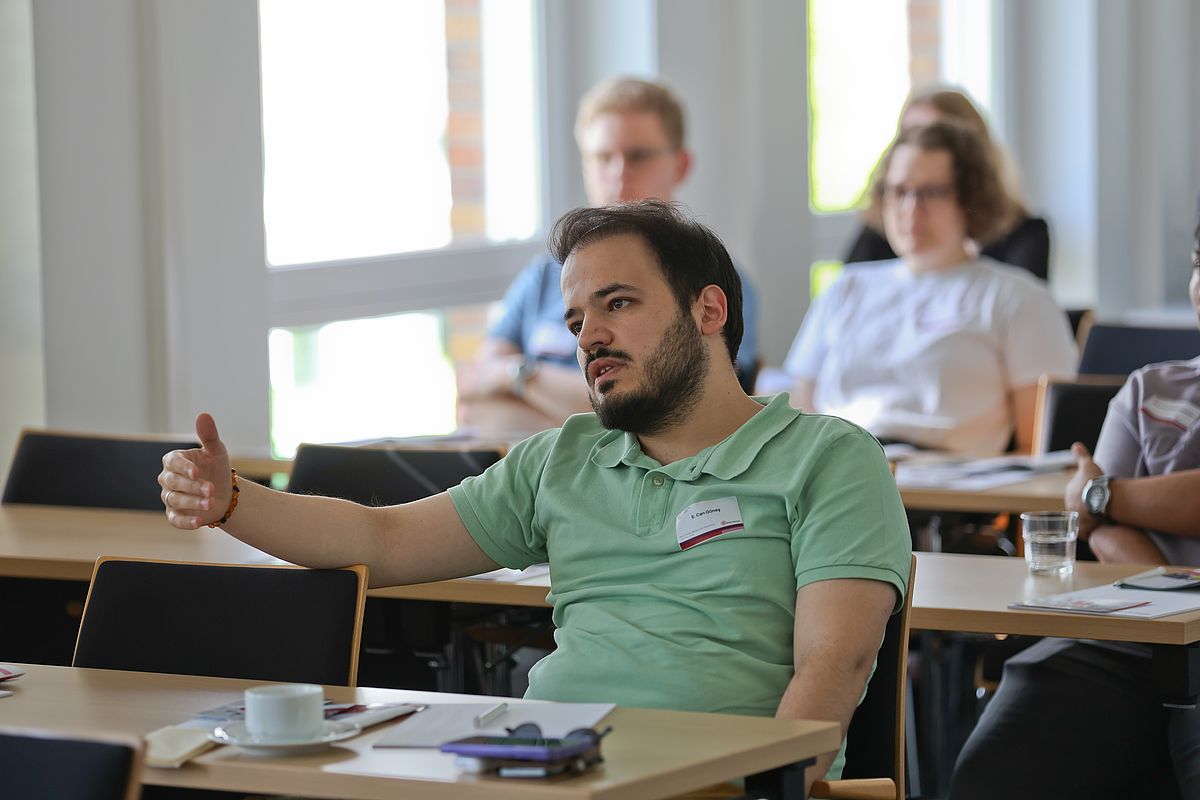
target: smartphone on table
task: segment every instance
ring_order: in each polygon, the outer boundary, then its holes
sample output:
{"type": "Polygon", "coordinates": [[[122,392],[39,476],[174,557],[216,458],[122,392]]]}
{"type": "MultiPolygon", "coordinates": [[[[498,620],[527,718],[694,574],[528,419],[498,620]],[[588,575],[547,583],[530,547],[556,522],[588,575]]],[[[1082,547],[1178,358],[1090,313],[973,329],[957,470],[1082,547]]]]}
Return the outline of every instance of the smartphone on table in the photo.
{"type": "Polygon", "coordinates": [[[441,751],[469,757],[540,762],[559,762],[587,753],[596,748],[596,742],[588,739],[574,738],[565,739],[504,736],[473,736],[442,744],[441,751]]]}

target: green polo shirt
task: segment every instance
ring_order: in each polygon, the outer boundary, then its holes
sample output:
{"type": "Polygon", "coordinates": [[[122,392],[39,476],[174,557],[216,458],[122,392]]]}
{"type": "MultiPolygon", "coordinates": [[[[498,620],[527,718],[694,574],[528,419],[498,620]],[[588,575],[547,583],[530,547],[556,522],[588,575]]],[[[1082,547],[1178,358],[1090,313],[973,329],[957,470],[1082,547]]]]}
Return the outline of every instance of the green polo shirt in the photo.
{"type": "MultiPolygon", "coordinates": [[[[621,705],[773,716],[793,673],[793,628],[797,588],[813,582],[841,578],[869,578],[894,585],[901,603],[910,565],[910,538],[900,497],[877,440],[860,428],[838,418],[799,413],[779,394],[730,437],[691,456],[664,466],[643,453],[635,435],[604,429],[592,414],[572,416],[561,429],[535,434],[482,474],[450,490],[451,499],[473,539],[495,562],[515,569],[548,561],[557,649],[530,670],[528,697],[564,701],[607,701],[621,705]]],[[[830,774],[841,774],[841,754],[830,774]]]]}

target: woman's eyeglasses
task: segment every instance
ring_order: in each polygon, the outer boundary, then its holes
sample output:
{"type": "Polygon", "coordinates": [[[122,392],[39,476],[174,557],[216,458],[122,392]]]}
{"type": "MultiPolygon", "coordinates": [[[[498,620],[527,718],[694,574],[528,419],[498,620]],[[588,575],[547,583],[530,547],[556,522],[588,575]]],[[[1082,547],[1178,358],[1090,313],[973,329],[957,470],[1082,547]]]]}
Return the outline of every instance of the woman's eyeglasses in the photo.
{"type": "Polygon", "coordinates": [[[955,188],[948,184],[921,186],[889,185],[884,188],[885,199],[890,203],[900,205],[911,199],[917,206],[926,207],[933,203],[939,203],[951,199],[955,194],[955,188]]]}

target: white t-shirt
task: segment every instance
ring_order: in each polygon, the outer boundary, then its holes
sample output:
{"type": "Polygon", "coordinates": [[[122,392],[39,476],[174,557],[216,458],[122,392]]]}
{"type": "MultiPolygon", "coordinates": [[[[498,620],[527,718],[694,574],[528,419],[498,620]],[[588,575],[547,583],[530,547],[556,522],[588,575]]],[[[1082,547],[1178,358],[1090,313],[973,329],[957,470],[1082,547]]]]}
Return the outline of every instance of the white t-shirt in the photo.
{"type": "Polygon", "coordinates": [[[784,365],[793,377],[815,381],[815,410],[849,419],[880,437],[898,439],[925,447],[979,455],[997,454],[1008,448],[1014,428],[1010,400],[1011,390],[1035,384],[1042,373],[1073,377],[1078,358],[1068,321],[1043,284],[1024,270],[982,258],[944,270],[915,274],[898,261],[849,266],[809,309],[784,365]]]}

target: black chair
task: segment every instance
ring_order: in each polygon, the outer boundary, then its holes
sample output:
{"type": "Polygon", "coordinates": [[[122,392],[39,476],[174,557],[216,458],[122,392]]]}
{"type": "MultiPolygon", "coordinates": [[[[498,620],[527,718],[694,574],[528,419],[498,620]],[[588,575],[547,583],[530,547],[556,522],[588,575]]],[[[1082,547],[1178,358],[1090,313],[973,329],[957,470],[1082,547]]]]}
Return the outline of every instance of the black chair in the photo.
{"type": "Polygon", "coordinates": [[[1033,453],[1040,454],[1067,449],[1078,440],[1094,451],[1110,402],[1125,382],[1120,376],[1083,376],[1075,380],[1066,380],[1042,376],[1039,382],[1035,412],[1033,453]]]}
{"type": "Polygon", "coordinates": [[[1089,330],[1079,363],[1079,373],[1089,375],[1114,375],[1127,376],[1133,371],[1148,364],[1172,360],[1186,360],[1200,355],[1200,330],[1193,328],[1166,328],[1094,323],[1089,330]]]}
{"type": "Polygon", "coordinates": [[[288,486],[288,492],[337,497],[372,506],[392,505],[409,502],[431,496],[458,484],[466,477],[479,474],[503,457],[499,450],[423,450],[302,444],[296,453],[288,486]]]}
{"type": "MultiPolygon", "coordinates": [[[[170,450],[196,447],[197,443],[181,438],[120,436],[25,429],[18,441],[1,502],[163,511],[157,477],[162,468],[161,459],[170,450]]],[[[9,578],[0,578],[0,603],[5,607],[21,607],[25,612],[9,626],[4,637],[4,657],[24,662],[69,665],[87,587],[83,582],[9,578]]]]}
{"type": "Polygon", "coordinates": [[[162,511],[160,488],[156,479],[162,468],[162,457],[171,450],[198,447],[196,441],[150,437],[128,437],[46,431],[24,430],[18,443],[5,487],[2,502],[162,511]]]}
{"type": "Polygon", "coordinates": [[[95,738],[57,732],[8,729],[0,729],[0,796],[6,800],[44,800],[49,797],[73,800],[134,800],[138,797],[142,750],[142,743],[131,737],[108,736],[95,738]]]}
{"type": "Polygon", "coordinates": [[[96,562],[72,666],[80,667],[355,686],[368,569],[362,565],[330,570],[312,570],[294,566],[224,565],[102,558],[96,562]]]}
{"type": "Polygon", "coordinates": [[[889,618],[877,659],[876,669],[868,684],[865,696],[852,717],[847,731],[846,758],[841,781],[815,781],[810,797],[817,798],[904,800],[906,793],[905,781],[907,669],[911,603],[915,582],[916,560],[914,556],[911,563],[908,586],[902,610],[889,618]]]}
{"type": "MultiPolygon", "coordinates": [[[[296,452],[288,485],[288,492],[337,497],[370,506],[394,505],[429,497],[456,485],[469,476],[480,474],[504,455],[500,449],[402,449],[380,446],[347,446],[302,444],[296,452]]],[[[448,604],[430,601],[369,598],[367,605],[360,670],[363,682],[373,686],[458,692],[466,688],[463,650],[470,648],[455,631],[490,615],[493,609],[477,607],[455,613],[448,604]]]]}

